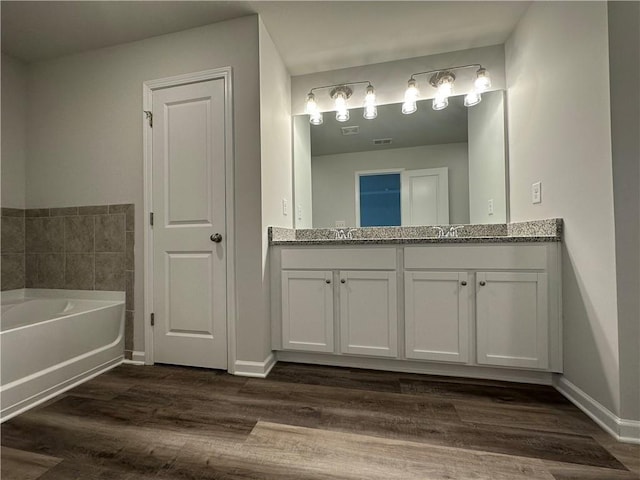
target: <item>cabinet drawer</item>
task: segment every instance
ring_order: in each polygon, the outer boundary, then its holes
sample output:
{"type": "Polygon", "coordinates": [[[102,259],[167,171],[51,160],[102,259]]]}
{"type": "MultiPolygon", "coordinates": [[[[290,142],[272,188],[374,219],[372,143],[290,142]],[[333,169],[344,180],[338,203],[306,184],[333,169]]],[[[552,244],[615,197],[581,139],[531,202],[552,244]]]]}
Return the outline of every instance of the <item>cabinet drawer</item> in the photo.
{"type": "Polygon", "coordinates": [[[396,248],[390,248],[320,248],[305,248],[301,249],[283,249],[281,253],[281,269],[332,269],[389,270],[396,270],[396,248]]]}
{"type": "Polygon", "coordinates": [[[467,270],[484,269],[538,269],[543,270],[547,268],[547,251],[545,245],[478,245],[474,246],[460,245],[445,246],[441,245],[405,247],[405,269],[462,269],[467,270]]]}

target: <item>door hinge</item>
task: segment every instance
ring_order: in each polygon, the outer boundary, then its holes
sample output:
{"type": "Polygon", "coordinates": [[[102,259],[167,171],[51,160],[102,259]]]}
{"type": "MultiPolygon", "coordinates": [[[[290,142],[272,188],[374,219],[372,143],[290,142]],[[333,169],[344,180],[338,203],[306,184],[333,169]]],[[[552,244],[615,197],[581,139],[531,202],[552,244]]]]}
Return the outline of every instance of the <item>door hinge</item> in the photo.
{"type": "Polygon", "coordinates": [[[152,211],[150,214],[149,222],[150,220],[150,225],[153,226],[154,224],[154,214],[152,211]]]}
{"type": "Polygon", "coordinates": [[[143,111],[149,123],[149,125],[152,129],[153,125],[153,113],[150,111],[143,111]]]}
{"type": "Polygon", "coordinates": [[[151,313],[150,318],[150,322],[151,326],[154,326],[155,324],[155,314],[153,313],[151,313]]]}

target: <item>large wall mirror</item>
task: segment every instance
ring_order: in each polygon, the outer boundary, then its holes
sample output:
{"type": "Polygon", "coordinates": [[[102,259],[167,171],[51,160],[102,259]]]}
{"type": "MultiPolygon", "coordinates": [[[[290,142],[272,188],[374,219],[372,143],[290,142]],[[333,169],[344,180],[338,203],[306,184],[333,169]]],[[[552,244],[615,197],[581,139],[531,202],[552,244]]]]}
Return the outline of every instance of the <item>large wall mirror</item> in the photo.
{"type": "Polygon", "coordinates": [[[310,125],[308,114],[293,117],[294,197],[296,228],[317,228],[484,223],[505,223],[508,219],[505,137],[504,91],[483,92],[481,103],[468,108],[463,105],[463,96],[450,97],[448,108],[434,112],[430,100],[419,101],[416,113],[403,115],[399,104],[379,105],[377,118],[370,120],[363,119],[363,108],[351,108],[349,121],[337,122],[332,112],[325,113],[323,125],[310,125]]]}

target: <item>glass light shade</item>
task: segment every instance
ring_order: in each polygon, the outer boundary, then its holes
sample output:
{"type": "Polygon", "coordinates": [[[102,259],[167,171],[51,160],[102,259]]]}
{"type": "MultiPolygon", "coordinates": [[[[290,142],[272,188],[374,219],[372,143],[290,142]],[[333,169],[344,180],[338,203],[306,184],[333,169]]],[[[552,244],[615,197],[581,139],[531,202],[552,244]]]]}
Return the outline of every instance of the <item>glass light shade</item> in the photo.
{"type": "Polygon", "coordinates": [[[445,109],[448,105],[448,99],[449,98],[445,97],[436,96],[433,101],[432,108],[437,111],[445,109]]]}
{"type": "Polygon", "coordinates": [[[363,117],[368,120],[377,118],[377,108],[375,102],[375,98],[376,100],[374,89],[372,85],[370,85],[367,87],[364,105],[364,110],[363,117]]]}
{"type": "Polygon", "coordinates": [[[404,96],[405,102],[414,102],[418,99],[419,95],[419,91],[416,86],[416,80],[412,79],[408,81],[408,87],[406,91],[404,96]]]}
{"type": "Polygon", "coordinates": [[[348,108],[343,110],[339,111],[336,112],[336,120],[339,122],[345,122],[349,120],[350,116],[348,108]]]}
{"type": "Polygon", "coordinates": [[[484,68],[480,68],[476,73],[477,77],[474,83],[475,88],[477,93],[481,93],[485,91],[491,87],[491,79],[488,71],[484,68]]]}
{"type": "Polygon", "coordinates": [[[346,98],[343,92],[338,92],[335,98],[336,120],[340,122],[346,122],[349,118],[349,113],[346,102],[346,98]]]}
{"type": "Polygon", "coordinates": [[[312,115],[317,112],[318,112],[318,108],[317,103],[316,103],[314,94],[310,93],[307,97],[306,104],[306,112],[307,114],[312,115]]]}
{"type": "Polygon", "coordinates": [[[315,113],[310,115],[310,123],[313,125],[321,125],[323,122],[323,114],[317,111],[315,113]]]}
{"type": "Polygon", "coordinates": [[[464,100],[464,104],[466,107],[470,107],[476,105],[481,102],[481,94],[476,92],[470,92],[465,96],[464,100]]]}
{"type": "Polygon", "coordinates": [[[405,101],[402,105],[402,113],[405,114],[411,114],[417,111],[417,104],[415,100],[413,101],[405,101]]]}
{"type": "Polygon", "coordinates": [[[368,120],[375,119],[377,116],[377,107],[374,105],[366,105],[364,109],[363,117],[368,120]]]}

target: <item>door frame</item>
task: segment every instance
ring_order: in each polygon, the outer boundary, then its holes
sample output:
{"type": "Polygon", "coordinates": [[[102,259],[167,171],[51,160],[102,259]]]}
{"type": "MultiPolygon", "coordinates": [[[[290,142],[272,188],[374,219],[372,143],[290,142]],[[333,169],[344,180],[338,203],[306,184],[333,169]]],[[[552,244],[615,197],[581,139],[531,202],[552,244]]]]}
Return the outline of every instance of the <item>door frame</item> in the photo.
{"type": "Polygon", "coordinates": [[[153,310],[153,230],[150,224],[150,214],[152,210],[152,168],[153,164],[152,129],[143,111],[152,111],[153,92],[159,89],[218,79],[224,79],[225,157],[225,198],[226,260],[227,362],[227,371],[233,374],[235,369],[236,351],[235,352],[236,338],[235,327],[237,314],[236,307],[235,263],[234,196],[234,168],[232,92],[232,67],[225,67],[146,81],[142,85],[143,110],[142,114],[143,136],[144,219],[144,304],[143,308],[145,347],[145,364],[150,365],[154,364],[154,345],[153,330],[150,323],[150,316],[153,310]]]}

